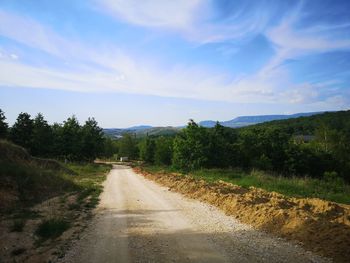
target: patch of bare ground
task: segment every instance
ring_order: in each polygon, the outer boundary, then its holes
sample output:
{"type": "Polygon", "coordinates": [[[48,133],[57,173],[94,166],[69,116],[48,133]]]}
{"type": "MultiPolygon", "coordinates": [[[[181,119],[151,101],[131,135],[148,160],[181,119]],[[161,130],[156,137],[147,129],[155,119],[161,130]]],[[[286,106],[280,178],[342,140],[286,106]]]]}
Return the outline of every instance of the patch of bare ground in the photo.
{"type": "Polygon", "coordinates": [[[170,188],[169,190],[179,192],[188,197],[209,203],[223,210],[226,214],[234,217],[245,223],[252,225],[258,229],[266,231],[290,240],[294,240],[299,242],[308,249],[321,255],[332,258],[336,262],[349,262],[350,258],[350,206],[322,200],[315,198],[290,198],[274,192],[270,192],[260,189],[252,187],[248,189],[221,181],[211,183],[178,174],[162,173],[149,173],[139,168],[134,168],[135,172],[143,175],[148,178],[170,188]]]}
{"type": "Polygon", "coordinates": [[[92,214],[91,208],[85,206],[89,203],[88,198],[84,200],[79,200],[77,194],[65,194],[45,201],[29,209],[20,211],[16,213],[9,214],[0,218],[0,262],[52,262],[63,256],[65,252],[70,246],[72,241],[79,238],[80,234],[87,225],[92,214]],[[42,223],[52,219],[61,220],[65,222],[69,225],[68,229],[64,231],[55,237],[44,238],[37,234],[37,230],[42,223]]]}

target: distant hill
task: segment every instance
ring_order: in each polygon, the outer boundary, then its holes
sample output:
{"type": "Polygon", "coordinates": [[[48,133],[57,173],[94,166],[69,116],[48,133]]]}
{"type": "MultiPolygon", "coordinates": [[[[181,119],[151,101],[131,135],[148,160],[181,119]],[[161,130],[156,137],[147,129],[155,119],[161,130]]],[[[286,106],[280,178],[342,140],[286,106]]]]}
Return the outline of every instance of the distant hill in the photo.
{"type": "MultiPolygon", "coordinates": [[[[245,116],[241,116],[231,120],[218,122],[222,125],[226,127],[236,128],[246,126],[252,125],[260,123],[272,121],[277,120],[281,120],[294,118],[310,116],[323,113],[324,112],[311,112],[309,113],[300,113],[288,115],[265,115],[245,116]]],[[[199,123],[201,126],[210,128],[215,126],[216,122],[216,121],[208,120],[207,121],[203,121],[199,123]]]]}
{"type": "Polygon", "coordinates": [[[240,130],[259,129],[265,129],[274,127],[283,130],[287,133],[293,135],[314,135],[316,130],[321,127],[321,124],[325,125],[328,129],[332,129],[338,131],[342,131],[345,133],[349,134],[350,124],[350,110],[345,111],[340,111],[326,112],[319,114],[314,114],[310,116],[301,116],[297,118],[293,118],[285,119],[275,120],[268,122],[259,123],[253,126],[249,126],[241,127],[240,130]]]}
{"type": "MultiPolygon", "coordinates": [[[[147,125],[140,125],[138,126],[134,126],[127,128],[113,128],[103,129],[103,131],[107,136],[115,138],[121,138],[123,134],[128,133],[134,134],[138,137],[142,137],[147,135],[152,136],[158,136],[163,135],[165,136],[170,135],[174,135],[185,126],[174,127],[170,126],[166,127],[155,127],[147,125]]],[[[241,116],[227,121],[223,121],[219,122],[221,125],[232,128],[236,128],[248,126],[257,124],[267,122],[278,120],[282,120],[315,115],[323,113],[324,112],[311,112],[307,113],[300,113],[288,115],[265,115],[245,116],[241,116]]],[[[199,122],[199,125],[209,128],[214,127],[217,121],[209,120],[199,122]]]]}
{"type": "Polygon", "coordinates": [[[174,135],[182,128],[168,126],[170,127],[155,127],[144,125],[140,125],[142,126],[138,126],[122,129],[118,128],[114,128],[104,129],[103,130],[106,136],[117,138],[121,138],[123,134],[128,133],[134,134],[138,137],[141,137],[149,135],[150,136],[165,136],[174,135]]]}

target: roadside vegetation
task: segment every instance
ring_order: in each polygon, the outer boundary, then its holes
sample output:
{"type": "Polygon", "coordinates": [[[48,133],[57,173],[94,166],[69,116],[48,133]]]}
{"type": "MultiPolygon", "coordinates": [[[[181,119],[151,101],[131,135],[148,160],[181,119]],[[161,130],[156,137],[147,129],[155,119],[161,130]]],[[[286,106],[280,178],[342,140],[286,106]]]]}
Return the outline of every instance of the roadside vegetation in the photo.
{"type": "Polygon", "coordinates": [[[321,179],[306,177],[288,177],[275,175],[259,170],[246,171],[238,169],[205,169],[195,170],[184,174],[182,171],[169,166],[143,165],[142,169],[149,173],[180,173],[181,175],[203,180],[209,183],[214,182],[222,181],[248,188],[252,186],[269,191],[277,192],[289,197],[313,197],[340,203],[350,204],[350,185],[338,178],[333,178],[331,174],[329,178],[321,179]]]}
{"type": "Polygon", "coordinates": [[[59,161],[33,157],[23,148],[8,141],[0,140],[0,228],[3,238],[0,242],[0,246],[12,247],[10,250],[1,250],[0,257],[6,261],[26,261],[28,256],[39,256],[38,262],[46,262],[53,257],[62,255],[68,241],[77,237],[87,223],[91,215],[91,209],[97,205],[102,188],[102,183],[105,179],[107,172],[111,169],[110,165],[85,162],[70,162],[65,164],[59,161]],[[65,233],[64,237],[56,239],[65,233]]]}
{"type": "Polygon", "coordinates": [[[253,186],[281,193],[289,196],[316,197],[342,203],[350,203],[350,111],[342,111],[322,114],[308,117],[270,122],[237,129],[226,128],[218,124],[212,129],[201,127],[191,120],[186,127],[174,137],[147,137],[138,142],[139,156],[147,165],[146,169],[159,169],[158,165],[167,171],[183,173],[209,181],[223,180],[246,187],[253,186]]]}

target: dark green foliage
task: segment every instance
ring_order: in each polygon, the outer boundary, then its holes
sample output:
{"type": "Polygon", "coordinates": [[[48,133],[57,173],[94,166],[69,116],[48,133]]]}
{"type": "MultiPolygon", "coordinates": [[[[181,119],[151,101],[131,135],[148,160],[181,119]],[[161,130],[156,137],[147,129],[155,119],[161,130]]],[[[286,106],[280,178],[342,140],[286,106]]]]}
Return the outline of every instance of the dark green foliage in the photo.
{"type": "Polygon", "coordinates": [[[154,160],[156,164],[161,165],[171,165],[172,155],[173,149],[172,151],[173,143],[173,139],[174,138],[161,136],[162,137],[158,137],[155,141],[155,145],[154,160]]]}
{"type": "Polygon", "coordinates": [[[83,127],[82,128],[82,154],[85,160],[93,160],[97,157],[101,155],[103,151],[104,141],[102,130],[103,129],[98,126],[98,124],[94,118],[89,118],[85,123],[83,127]]]}
{"type": "Polygon", "coordinates": [[[208,165],[210,147],[209,146],[209,134],[207,129],[197,125],[192,119],[188,124],[187,128],[183,129],[175,138],[173,147],[174,151],[173,156],[173,166],[180,168],[187,170],[197,169],[208,165]]]}
{"type": "Polygon", "coordinates": [[[10,138],[14,143],[19,145],[27,149],[31,149],[32,142],[33,126],[33,121],[28,113],[22,113],[24,112],[20,113],[15,123],[12,127],[10,131],[10,138]]]}
{"type": "Polygon", "coordinates": [[[69,160],[78,160],[82,159],[82,130],[80,125],[78,121],[75,116],[73,116],[64,121],[62,128],[61,136],[62,146],[63,151],[62,152],[65,158],[69,160]]]}
{"type": "Polygon", "coordinates": [[[8,131],[8,124],[5,122],[6,118],[3,111],[0,108],[0,139],[3,139],[7,137],[8,131]]]}
{"type": "Polygon", "coordinates": [[[137,158],[139,154],[139,150],[137,146],[137,140],[133,135],[126,133],[128,134],[124,134],[122,138],[118,140],[119,156],[123,156],[128,157],[131,159],[135,159],[137,158]]]}
{"type": "Polygon", "coordinates": [[[51,238],[56,238],[58,237],[65,231],[70,227],[70,223],[63,219],[59,218],[54,218],[52,219],[44,220],[38,227],[36,231],[35,230],[35,234],[44,240],[51,238]]]}
{"type": "Polygon", "coordinates": [[[53,133],[51,128],[48,124],[44,117],[40,112],[35,118],[33,124],[32,138],[31,145],[31,153],[35,156],[40,156],[47,157],[51,155],[52,151],[53,133]]]}
{"type": "Polygon", "coordinates": [[[237,164],[238,157],[237,144],[236,146],[237,138],[237,134],[236,130],[222,126],[218,122],[213,129],[208,130],[209,136],[207,143],[209,144],[208,161],[208,167],[226,167],[233,166],[237,164]]]}
{"type": "MultiPolygon", "coordinates": [[[[350,111],[341,111],[306,117],[270,122],[237,129],[226,128],[219,124],[210,129],[199,126],[192,120],[174,139],[172,147],[166,147],[172,150],[172,165],[176,168],[187,170],[193,170],[203,168],[221,168],[238,167],[246,169],[251,169],[255,168],[289,176],[308,176],[316,178],[322,178],[325,172],[336,172],[338,176],[350,183],[350,111]]],[[[155,156],[156,156],[158,145],[155,138],[156,144],[155,156]]],[[[156,163],[165,164],[163,162],[156,163]]]]}
{"type": "Polygon", "coordinates": [[[142,160],[149,163],[154,163],[155,147],[156,147],[154,139],[149,138],[148,136],[142,140],[139,145],[139,151],[141,160],[142,160]]]}
{"type": "Polygon", "coordinates": [[[105,158],[109,158],[113,157],[113,156],[118,154],[119,150],[118,143],[117,141],[112,139],[108,137],[106,137],[105,139],[104,137],[103,149],[102,156],[105,158]]]}
{"type": "MultiPolygon", "coordinates": [[[[105,139],[103,136],[102,130],[98,125],[94,118],[89,118],[82,127],[74,115],[61,124],[54,123],[51,127],[40,112],[33,121],[28,113],[20,113],[15,124],[11,127],[9,139],[13,142],[27,149],[33,156],[55,158],[74,161],[81,160],[94,160],[96,157],[104,155],[105,143],[105,139]]],[[[4,137],[7,125],[4,121],[5,117],[0,109],[0,138],[4,137]]]]}

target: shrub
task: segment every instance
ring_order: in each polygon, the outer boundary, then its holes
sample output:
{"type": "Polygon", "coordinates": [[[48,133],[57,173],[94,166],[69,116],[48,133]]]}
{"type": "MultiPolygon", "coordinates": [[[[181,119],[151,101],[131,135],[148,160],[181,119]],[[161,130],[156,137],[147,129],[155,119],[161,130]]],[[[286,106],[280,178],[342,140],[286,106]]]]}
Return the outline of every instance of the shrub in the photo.
{"type": "Polygon", "coordinates": [[[43,239],[56,238],[58,237],[65,231],[70,227],[70,223],[63,219],[59,218],[53,218],[51,219],[45,220],[41,222],[36,231],[35,234],[43,239]]]}

